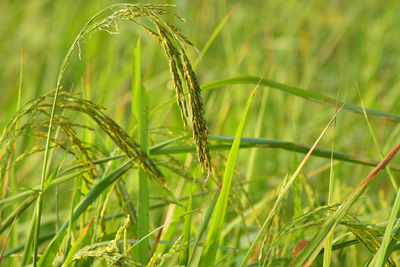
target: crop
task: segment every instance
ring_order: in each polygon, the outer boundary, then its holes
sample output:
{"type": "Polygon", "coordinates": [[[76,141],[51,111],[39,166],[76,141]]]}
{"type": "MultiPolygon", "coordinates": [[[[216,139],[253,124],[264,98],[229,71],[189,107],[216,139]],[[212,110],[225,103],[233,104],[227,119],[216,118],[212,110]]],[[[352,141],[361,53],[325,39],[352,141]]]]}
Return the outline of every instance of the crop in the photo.
{"type": "MultiPolygon", "coordinates": [[[[254,3],[239,2],[231,5],[223,1],[214,5],[225,11],[213,25],[198,46],[195,33],[188,29],[202,26],[191,21],[191,15],[179,12],[180,4],[115,4],[101,10],[85,23],[57,24],[80,33],[62,35],[56,31],[45,33],[56,37],[63,49],[51,56],[51,75],[31,74],[31,51],[21,50],[15,94],[4,94],[8,99],[1,109],[0,164],[0,265],[67,266],[311,266],[349,265],[394,266],[398,263],[399,224],[397,214],[400,206],[399,181],[400,166],[397,154],[400,149],[398,103],[395,69],[386,68],[386,64],[397,65],[398,57],[388,60],[385,49],[398,50],[391,38],[383,37],[385,32],[397,33],[395,10],[400,10],[397,3],[384,8],[384,15],[366,35],[383,41],[372,48],[368,64],[362,64],[362,54],[342,37],[351,36],[356,43],[362,38],[346,31],[362,31],[347,28],[359,17],[376,21],[374,11],[365,17],[353,8],[341,15],[328,12],[324,6],[296,3],[286,8],[274,2],[262,4],[259,11],[254,3]],[[266,12],[264,5],[291,16],[286,28],[271,33],[261,27],[251,12],[266,12]],[[332,78],[339,57],[348,69],[356,72],[365,67],[366,74],[360,78],[347,74],[358,81],[348,85],[348,76],[342,74],[332,78]],[[260,42],[260,31],[266,36],[268,54],[256,50],[251,42],[260,42]],[[321,25],[330,25],[323,13],[340,19],[329,31],[321,25]],[[288,63],[280,51],[286,44],[294,54],[288,63]],[[252,31],[245,31],[234,23],[243,17],[252,31]],[[327,36],[317,38],[316,45],[311,44],[312,28],[327,36]],[[348,53],[355,53],[359,61],[345,58],[348,53]],[[297,64],[304,64],[303,69],[292,69],[297,64]],[[283,78],[295,73],[298,79],[283,78]],[[37,82],[39,88],[35,94],[32,88],[37,82]],[[337,89],[346,84],[347,91],[337,89]],[[319,21],[310,25],[309,18],[319,21]],[[303,15],[296,13],[301,7],[303,15]]],[[[201,15],[211,16],[210,1],[188,4],[188,10],[202,8],[201,15]]],[[[89,16],[99,7],[88,3],[74,11],[89,16]]],[[[54,6],[63,17],[75,9],[67,3],[54,6]]],[[[26,9],[5,1],[0,7],[10,10],[26,9]]],[[[281,26],[280,19],[271,16],[269,28],[281,26]]],[[[356,3],[367,11],[374,1],[356,3]]],[[[25,10],[35,11],[33,4],[25,10]]]]}

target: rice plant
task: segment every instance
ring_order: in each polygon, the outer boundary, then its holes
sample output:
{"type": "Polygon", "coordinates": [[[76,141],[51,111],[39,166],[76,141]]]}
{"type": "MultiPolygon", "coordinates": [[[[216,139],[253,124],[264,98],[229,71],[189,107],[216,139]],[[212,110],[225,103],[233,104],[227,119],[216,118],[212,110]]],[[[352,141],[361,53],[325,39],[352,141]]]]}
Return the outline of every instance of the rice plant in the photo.
{"type": "Polygon", "coordinates": [[[0,3],[1,38],[0,75],[2,90],[0,125],[0,266],[366,266],[396,266],[399,262],[399,173],[400,127],[398,78],[399,48],[397,42],[400,5],[396,2],[381,3],[375,0],[331,3],[263,1],[177,1],[173,3],[125,3],[108,6],[104,1],[60,2],[45,0],[34,0],[22,5],[10,0],[0,3]]]}

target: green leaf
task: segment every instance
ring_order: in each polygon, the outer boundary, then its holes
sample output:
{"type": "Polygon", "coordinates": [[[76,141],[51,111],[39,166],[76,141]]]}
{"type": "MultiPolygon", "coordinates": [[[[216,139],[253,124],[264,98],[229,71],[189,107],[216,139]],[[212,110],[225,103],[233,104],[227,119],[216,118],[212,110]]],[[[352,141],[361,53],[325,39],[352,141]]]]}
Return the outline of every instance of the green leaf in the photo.
{"type": "Polygon", "coordinates": [[[237,130],[235,136],[228,158],[223,178],[222,188],[213,213],[210,224],[202,255],[200,259],[199,266],[203,267],[206,266],[212,266],[215,260],[218,247],[223,226],[232,181],[237,159],[242,135],[248,112],[258,86],[253,91],[247,103],[237,130]]]}
{"type": "MultiPolygon", "coordinates": [[[[188,267],[189,259],[190,245],[189,247],[190,237],[191,228],[192,216],[190,215],[186,217],[185,217],[183,234],[182,243],[184,244],[188,244],[186,248],[182,251],[181,255],[180,264],[188,267]]],[[[193,179],[192,182],[189,186],[189,198],[187,203],[186,212],[192,211],[193,197],[196,179],[196,177],[200,177],[199,176],[198,172],[201,170],[196,168],[195,172],[197,172],[193,175],[193,179]]]]}
{"type": "MultiPolygon", "coordinates": [[[[338,101],[333,98],[324,95],[309,91],[299,88],[279,83],[274,81],[253,76],[240,76],[219,80],[202,85],[201,88],[205,91],[227,86],[231,85],[248,84],[256,84],[260,83],[261,86],[267,86],[307,100],[321,104],[334,106],[335,108],[336,104],[341,107],[343,104],[343,109],[349,111],[361,114],[363,114],[363,109],[359,106],[348,104],[338,101]]],[[[377,110],[369,109],[365,109],[368,115],[373,115],[379,117],[383,119],[387,119],[396,122],[400,122],[400,115],[385,112],[377,110]]]]}
{"type": "MultiPolygon", "coordinates": [[[[285,141],[271,139],[242,137],[241,140],[240,148],[277,148],[307,154],[311,148],[311,146],[285,141]]],[[[335,151],[319,148],[315,148],[312,156],[327,158],[331,159],[331,153],[333,153],[333,159],[346,162],[350,162],[363,165],[376,166],[379,162],[379,161],[372,159],[335,151]]],[[[196,152],[195,146],[170,146],[168,147],[164,146],[156,150],[150,149],[150,155],[158,155],[188,153],[196,152]]],[[[216,136],[210,135],[208,140],[213,140],[227,144],[210,145],[209,147],[211,151],[220,150],[226,150],[231,148],[230,144],[234,141],[234,136],[216,136]]],[[[391,169],[395,171],[400,171],[400,165],[396,164],[390,164],[391,169]]]]}
{"type": "Polygon", "coordinates": [[[117,180],[130,169],[133,165],[133,161],[127,161],[117,169],[112,172],[106,176],[100,181],[95,185],[90,190],[75,208],[72,218],[72,221],[68,220],[62,225],[54,237],[50,242],[43,254],[38,263],[39,266],[51,266],[52,263],[57,253],[68,228],[69,224],[77,220],[81,214],[87,210],[87,209],[100,195],[103,192],[112,184],[117,180]]]}
{"type": "MultiPolygon", "coordinates": [[[[394,188],[397,192],[396,198],[393,206],[391,212],[387,225],[385,229],[384,237],[383,237],[381,245],[378,250],[375,254],[369,265],[370,266],[384,266],[387,259],[386,255],[390,249],[389,245],[392,238],[392,232],[394,225],[396,221],[397,214],[400,208],[400,191],[394,176],[389,166],[386,166],[386,170],[388,174],[391,179],[394,188]]],[[[366,120],[369,130],[371,136],[375,145],[376,150],[380,156],[381,160],[383,160],[384,156],[378,142],[367,114],[365,108],[358,85],[356,86],[360,99],[361,105],[363,109],[364,116],[366,120]]]]}
{"type": "Polygon", "coordinates": [[[395,148],[391,151],[379,165],[374,168],[371,172],[361,183],[349,196],[340,206],[334,214],[329,217],[327,221],[323,224],[321,228],[318,232],[310,242],[292,263],[291,266],[298,267],[303,266],[303,264],[310,265],[323,247],[333,232],[336,226],[339,222],[347,213],[355,202],[362,194],[365,190],[370,181],[387,165],[400,149],[400,143],[398,143],[395,148]]]}
{"type": "Polygon", "coordinates": [[[284,183],[283,183],[277,199],[257,235],[251,246],[247,251],[246,255],[241,264],[242,267],[246,266],[248,262],[253,254],[261,238],[265,232],[269,230],[273,219],[275,215],[275,212],[285,196],[291,186],[292,185],[307,161],[315,149],[317,145],[329,127],[336,118],[338,113],[337,112],[324,129],[300,164],[296,170],[289,179],[284,179],[284,183]]]}
{"type": "Polygon", "coordinates": [[[95,217],[94,215],[91,220],[89,222],[85,227],[78,238],[73,245],[69,251],[69,252],[65,259],[64,263],[64,267],[68,267],[70,264],[73,257],[75,253],[79,248],[79,247],[83,242],[90,228],[95,217]]]}
{"type": "Polygon", "coordinates": [[[189,259],[189,262],[188,266],[191,266],[192,262],[194,259],[196,255],[196,251],[199,246],[201,240],[208,226],[210,221],[216,204],[218,199],[218,195],[216,192],[213,197],[211,201],[208,205],[208,207],[203,219],[199,232],[194,245],[192,253],[189,259]]]}
{"type": "MultiPolygon", "coordinates": [[[[138,38],[137,45],[134,52],[134,66],[133,81],[132,94],[134,101],[132,101],[132,114],[137,114],[138,118],[139,142],[143,151],[148,155],[148,125],[146,100],[146,91],[141,81],[141,38],[138,38]]],[[[139,239],[148,234],[149,230],[149,188],[147,176],[143,170],[139,169],[138,173],[139,179],[138,208],[137,206],[138,214],[138,237],[139,239]]],[[[148,239],[144,239],[139,245],[137,249],[137,261],[142,264],[147,264],[149,247],[148,243],[148,239]]]]}
{"type": "Polygon", "coordinates": [[[228,12],[214,30],[213,32],[207,41],[205,45],[201,51],[199,56],[198,56],[193,64],[193,70],[195,70],[200,62],[200,61],[204,56],[210,47],[223,28],[224,26],[231,16],[232,15],[235,8],[234,8],[228,12]]]}

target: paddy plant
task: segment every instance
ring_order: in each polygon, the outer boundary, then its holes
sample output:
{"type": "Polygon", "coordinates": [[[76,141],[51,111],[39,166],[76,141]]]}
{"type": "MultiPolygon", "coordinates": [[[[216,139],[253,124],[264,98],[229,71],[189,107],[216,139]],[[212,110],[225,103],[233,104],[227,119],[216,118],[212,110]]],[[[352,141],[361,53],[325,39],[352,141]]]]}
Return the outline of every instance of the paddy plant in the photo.
{"type": "MultiPolygon", "coordinates": [[[[17,107],[7,114],[7,121],[0,137],[0,266],[311,266],[334,266],[342,262],[357,262],[370,266],[397,266],[399,223],[397,216],[400,200],[398,189],[399,162],[396,155],[400,148],[398,141],[400,116],[394,111],[366,107],[357,84],[360,105],[339,94],[335,98],[322,90],[315,90],[276,81],[270,68],[268,77],[253,75],[236,75],[235,66],[228,66],[232,76],[208,75],[207,57],[210,53],[223,59],[224,55],[212,53],[215,45],[222,40],[230,64],[242,56],[231,49],[233,39],[224,30],[243,8],[243,3],[238,3],[226,12],[208,35],[203,46],[198,49],[180,28],[195,26],[179,15],[179,4],[114,4],[95,14],[83,27],[73,40],[62,40],[71,45],[61,63],[54,88],[46,88],[45,93],[24,102],[23,70],[23,54],[21,59],[17,107]],[[126,82],[118,88],[93,87],[90,83],[91,75],[87,64],[84,78],[67,73],[81,62],[85,62],[90,45],[101,33],[112,39],[112,35],[125,36],[122,48],[130,51],[126,82]],[[374,147],[378,153],[362,153],[363,149],[347,149],[346,141],[336,137],[348,115],[367,124],[368,146],[374,147]],[[322,109],[319,119],[296,124],[296,117],[301,115],[296,101],[322,109]],[[371,119],[384,125],[396,125],[384,148],[371,119]],[[267,134],[279,130],[279,119],[288,115],[293,117],[293,141],[287,141],[291,133],[267,134]],[[116,108],[100,102],[95,96],[111,90],[126,92],[111,102],[116,108]],[[274,113],[272,100],[281,98],[295,99],[290,105],[280,100],[278,113],[274,113]],[[297,135],[303,131],[309,132],[311,142],[301,142],[297,135]],[[152,83],[149,72],[164,67],[165,73],[156,73],[152,83]],[[391,198],[376,204],[376,195],[382,200],[389,191],[391,198]],[[70,86],[71,75],[77,84],[70,86]],[[152,48],[155,55],[147,55],[152,48]],[[225,129],[225,122],[233,128],[225,129]]],[[[116,59],[120,51],[112,51],[116,59]]]]}

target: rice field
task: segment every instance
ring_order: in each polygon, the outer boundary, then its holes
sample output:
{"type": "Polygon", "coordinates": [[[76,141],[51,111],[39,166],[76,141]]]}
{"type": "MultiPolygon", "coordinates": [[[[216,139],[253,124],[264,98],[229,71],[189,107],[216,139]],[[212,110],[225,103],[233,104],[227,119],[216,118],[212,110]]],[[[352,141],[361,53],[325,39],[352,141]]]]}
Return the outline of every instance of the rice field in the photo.
{"type": "Polygon", "coordinates": [[[0,4],[0,185],[0,266],[343,266],[397,266],[400,262],[399,180],[400,168],[400,83],[400,2],[394,1],[256,1],[127,1],[56,1],[44,0],[20,1],[2,0],[0,4]]]}

